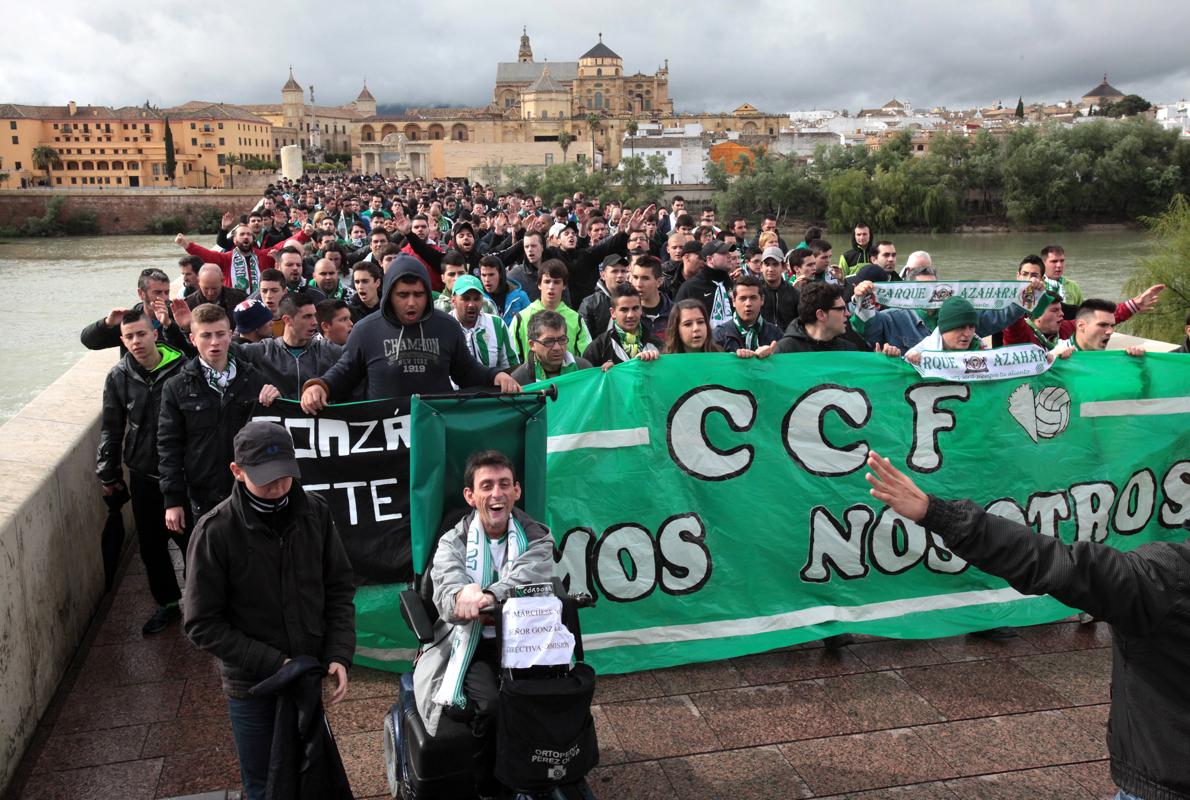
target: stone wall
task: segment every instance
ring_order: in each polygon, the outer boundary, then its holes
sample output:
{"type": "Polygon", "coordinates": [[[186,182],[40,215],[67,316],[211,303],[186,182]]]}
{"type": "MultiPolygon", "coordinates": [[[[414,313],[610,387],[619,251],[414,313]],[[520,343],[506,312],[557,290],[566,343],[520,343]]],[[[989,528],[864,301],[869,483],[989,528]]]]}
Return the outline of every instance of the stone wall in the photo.
{"type": "MultiPolygon", "coordinates": [[[[4,792],[104,595],[104,576],[99,538],[107,513],[94,472],[104,376],[118,358],[117,349],[90,353],[0,428],[0,795],[4,792]]],[[[126,530],[132,531],[129,506],[125,506],[126,530]]]]}
{"type": "Polygon", "coordinates": [[[179,215],[194,225],[200,209],[209,208],[222,212],[245,213],[259,201],[265,184],[256,189],[214,190],[187,190],[109,189],[86,191],[0,190],[0,227],[19,227],[27,218],[44,216],[49,198],[57,195],[64,199],[63,214],[68,215],[84,209],[96,212],[100,234],[130,234],[147,233],[151,219],[179,215]]]}

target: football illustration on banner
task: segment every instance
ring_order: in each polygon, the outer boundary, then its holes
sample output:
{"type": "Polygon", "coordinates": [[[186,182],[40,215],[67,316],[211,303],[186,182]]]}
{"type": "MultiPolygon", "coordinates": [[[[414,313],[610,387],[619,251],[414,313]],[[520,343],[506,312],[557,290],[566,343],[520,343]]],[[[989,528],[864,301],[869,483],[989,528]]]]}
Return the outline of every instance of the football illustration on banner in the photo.
{"type": "Polygon", "coordinates": [[[1040,439],[1052,439],[1064,431],[1069,423],[1071,398],[1065,388],[1053,386],[1045,388],[1035,396],[1031,386],[1027,384],[1023,384],[1013,391],[1009,398],[1009,412],[1035,443],[1040,439]]]}

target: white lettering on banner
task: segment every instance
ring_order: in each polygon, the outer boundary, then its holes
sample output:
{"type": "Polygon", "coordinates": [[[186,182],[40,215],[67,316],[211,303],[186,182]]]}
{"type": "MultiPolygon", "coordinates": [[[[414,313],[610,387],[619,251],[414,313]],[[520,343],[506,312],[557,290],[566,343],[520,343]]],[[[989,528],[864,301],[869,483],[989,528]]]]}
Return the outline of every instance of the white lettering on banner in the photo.
{"type": "Polygon", "coordinates": [[[706,541],[707,533],[701,518],[695,512],[670,516],[660,525],[655,541],[643,525],[636,523],[623,523],[610,526],[598,538],[590,528],[574,528],[565,533],[558,544],[555,572],[569,592],[584,591],[617,602],[627,602],[647,597],[657,588],[668,594],[677,595],[690,594],[702,588],[711,577],[713,566],[711,553],[706,541]]]}
{"type": "Polygon", "coordinates": [[[824,433],[825,418],[828,411],[834,411],[848,426],[860,429],[871,419],[872,407],[865,391],[824,383],[810,390],[795,402],[783,420],[784,442],[788,453],[806,472],[823,477],[833,477],[847,475],[863,467],[869,451],[867,443],[862,441],[840,448],[827,443],[824,433]]]}
{"type": "Polygon", "coordinates": [[[353,422],[325,417],[304,417],[254,416],[253,420],[273,422],[285,426],[293,438],[296,458],[305,459],[346,456],[350,454],[360,454],[408,449],[410,445],[410,415],[405,414],[371,421],[353,422]]]}
{"type": "Polygon", "coordinates": [[[671,458],[684,471],[700,479],[710,481],[726,480],[742,474],[751,466],[755,449],[749,445],[741,445],[729,450],[718,449],[709,439],[706,432],[707,417],[712,413],[720,413],[734,432],[748,431],[756,417],[757,405],[755,398],[750,392],[718,386],[703,386],[690,391],[676,402],[670,412],[667,427],[667,437],[671,458]]]}
{"type": "MultiPolygon", "coordinates": [[[[1103,542],[1110,534],[1131,535],[1147,527],[1158,512],[1157,485],[1164,495],[1158,518],[1164,527],[1174,529],[1190,517],[1190,490],[1185,478],[1190,477],[1190,460],[1173,463],[1159,483],[1151,469],[1143,468],[1135,472],[1120,491],[1108,481],[1076,483],[1064,490],[1032,493],[1024,507],[1011,498],[1000,498],[984,505],[987,512],[1033,528],[1038,535],[1057,537],[1061,521],[1075,519],[1074,541],[1103,542]]],[[[841,521],[826,508],[818,505],[811,510],[809,523],[810,537],[808,558],[799,575],[803,581],[819,583],[835,578],[854,581],[868,575],[870,566],[885,574],[899,574],[923,562],[930,572],[952,574],[964,571],[968,563],[951,553],[936,535],[884,508],[876,517],[874,508],[859,503],[844,510],[841,521]]]]}
{"type": "Polygon", "coordinates": [[[1031,311],[1041,298],[1028,281],[928,281],[906,281],[901,282],[880,282],[874,284],[875,301],[884,307],[915,309],[938,309],[948,299],[956,296],[966,298],[977,310],[999,310],[1015,304],[1031,311]]]}
{"type": "Polygon", "coordinates": [[[505,668],[518,669],[541,665],[568,665],[572,658],[575,642],[574,637],[561,621],[561,600],[556,596],[510,597],[503,606],[502,663],[505,668]]]}
{"type": "MultiPolygon", "coordinates": [[[[398,513],[394,514],[380,511],[382,506],[395,502],[395,493],[380,494],[379,487],[390,486],[398,484],[397,478],[383,478],[370,481],[351,481],[328,484],[310,484],[303,487],[306,491],[320,492],[325,493],[329,490],[342,490],[346,492],[348,514],[350,525],[360,524],[360,507],[355,490],[367,487],[370,495],[373,518],[364,522],[374,522],[400,520],[403,514],[398,513]]],[[[365,495],[364,503],[366,504],[368,495],[365,495]]]]}
{"type": "Polygon", "coordinates": [[[966,402],[970,395],[970,387],[963,385],[917,384],[906,391],[906,399],[913,408],[913,441],[907,463],[913,470],[924,473],[936,472],[942,465],[942,454],[938,444],[938,433],[955,429],[956,420],[954,413],[939,407],[940,402],[951,399],[966,402]]]}

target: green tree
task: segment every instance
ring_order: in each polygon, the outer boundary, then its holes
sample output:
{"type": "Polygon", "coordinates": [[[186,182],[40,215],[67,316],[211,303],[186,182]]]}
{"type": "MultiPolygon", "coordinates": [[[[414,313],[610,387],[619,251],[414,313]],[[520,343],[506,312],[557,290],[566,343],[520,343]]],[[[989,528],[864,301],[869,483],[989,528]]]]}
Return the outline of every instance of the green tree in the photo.
{"type": "Polygon", "coordinates": [[[1134,116],[1148,111],[1151,107],[1151,103],[1138,95],[1130,94],[1115,102],[1108,105],[1099,112],[1104,116],[1118,117],[1134,116]]]}
{"type": "Polygon", "coordinates": [[[564,163],[567,159],[567,152],[574,140],[574,136],[567,130],[563,130],[558,135],[558,144],[562,151],[564,163]]]}
{"type": "Polygon", "coordinates": [[[234,188],[234,177],[236,165],[240,163],[241,159],[237,154],[228,154],[225,158],[225,163],[228,168],[229,185],[228,188],[234,188]]]}
{"type": "Polygon", "coordinates": [[[175,180],[176,168],[176,157],[173,137],[168,116],[164,121],[165,132],[164,135],[165,160],[165,172],[166,176],[171,182],[175,180]]]}
{"type": "Polygon", "coordinates": [[[60,155],[56,149],[47,145],[40,145],[32,150],[32,160],[34,165],[37,169],[44,170],[46,174],[46,185],[51,187],[51,169],[61,164],[60,155]]]}
{"type": "Polygon", "coordinates": [[[1018,98],[1018,103],[1013,116],[1019,119],[1024,119],[1025,115],[1025,108],[1023,102],[1023,96],[1018,98]]]}
{"type": "Polygon", "coordinates": [[[1132,317],[1124,326],[1130,334],[1171,342],[1180,342],[1184,337],[1186,310],[1190,305],[1190,205],[1184,195],[1175,196],[1163,214],[1144,220],[1157,240],[1153,254],[1141,260],[1124,287],[1129,296],[1134,296],[1155,284],[1164,284],[1166,288],[1159,302],[1149,312],[1132,317]]]}
{"type": "Polygon", "coordinates": [[[631,156],[621,161],[614,175],[617,181],[614,192],[619,200],[628,208],[640,207],[659,201],[661,194],[661,184],[667,175],[664,159],[661,155],[653,155],[646,158],[631,156]]]}
{"type": "Polygon", "coordinates": [[[633,139],[639,130],[639,124],[634,120],[630,120],[625,127],[625,132],[629,138],[630,150],[630,155],[634,156],[634,143],[633,139]]]}
{"type": "Polygon", "coordinates": [[[868,174],[858,169],[848,169],[831,175],[824,183],[826,202],[826,220],[829,229],[846,231],[859,221],[867,221],[871,226],[874,212],[874,189],[872,180],[868,174]]]}

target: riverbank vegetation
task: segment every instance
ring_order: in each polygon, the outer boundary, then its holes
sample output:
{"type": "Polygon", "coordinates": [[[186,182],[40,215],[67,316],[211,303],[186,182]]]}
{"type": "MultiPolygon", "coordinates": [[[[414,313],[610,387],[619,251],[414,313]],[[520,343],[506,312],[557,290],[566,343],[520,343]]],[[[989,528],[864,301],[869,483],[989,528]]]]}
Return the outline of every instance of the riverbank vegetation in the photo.
{"type": "Polygon", "coordinates": [[[943,133],[930,140],[927,152],[917,153],[910,131],[901,131],[876,151],[865,147],[820,146],[810,161],[758,152],[752,160],[741,160],[740,174],[731,177],[720,165],[711,164],[708,170],[720,218],[738,214],[754,219],[767,211],[795,219],[825,222],[830,230],[848,230],[861,219],[883,233],[909,230],[950,231],[964,224],[1030,226],[1070,229],[1093,223],[1131,222],[1161,212],[1177,193],[1190,194],[1190,142],[1146,119],[1098,120],[1073,126],[1026,126],[997,137],[985,129],[972,137],[943,133]]]}
{"type": "Polygon", "coordinates": [[[1165,212],[1144,221],[1154,234],[1155,244],[1153,253],[1140,261],[1125,286],[1125,296],[1135,296],[1154,284],[1164,284],[1166,288],[1156,307],[1145,314],[1134,316],[1124,327],[1125,332],[1138,336],[1181,344],[1185,336],[1185,323],[1187,311],[1190,307],[1190,203],[1185,195],[1178,194],[1165,212]]]}

